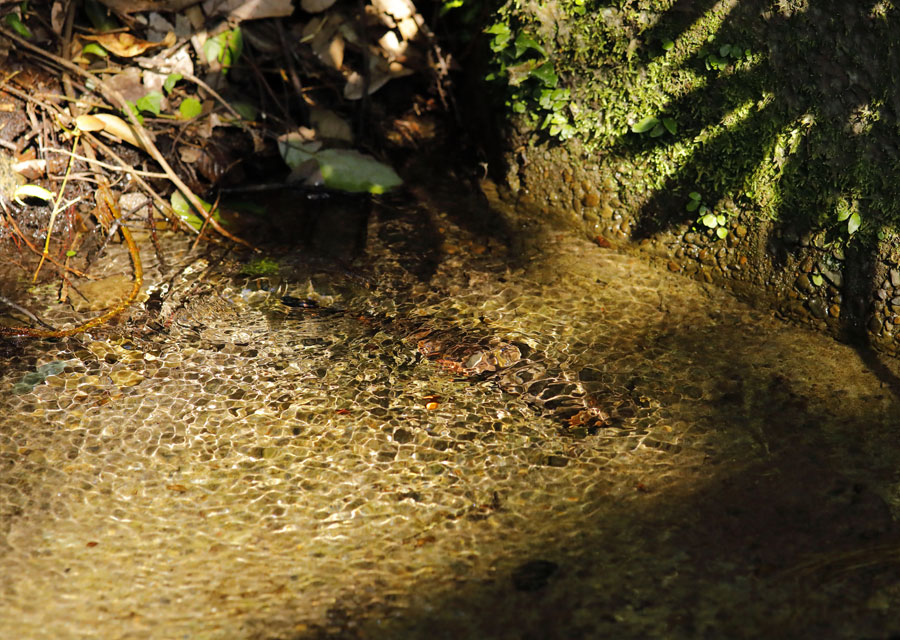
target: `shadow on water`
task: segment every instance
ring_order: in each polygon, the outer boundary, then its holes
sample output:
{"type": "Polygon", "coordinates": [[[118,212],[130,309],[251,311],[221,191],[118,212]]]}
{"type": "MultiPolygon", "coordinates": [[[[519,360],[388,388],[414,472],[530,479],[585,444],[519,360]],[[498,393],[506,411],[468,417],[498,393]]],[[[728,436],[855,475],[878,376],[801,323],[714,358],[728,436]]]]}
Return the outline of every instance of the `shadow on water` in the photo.
{"type": "MultiPolygon", "coordinates": [[[[844,415],[824,414],[777,374],[756,373],[732,357],[732,366],[751,370],[741,385],[760,388],[749,396],[720,400],[708,422],[721,425],[723,439],[742,439],[750,421],[759,427],[757,454],[737,462],[726,453],[706,461],[688,482],[635,489],[632,495],[593,493],[580,508],[586,515],[566,523],[556,532],[550,523],[527,523],[515,531],[497,529],[497,535],[528,539],[530,551],[516,557],[487,558],[493,568],[488,577],[474,579],[462,574],[424,581],[396,599],[413,603],[397,607],[378,597],[374,605],[364,593],[352,590],[329,612],[331,628],[314,628],[292,637],[296,640],[328,638],[634,638],[883,637],[900,631],[897,620],[870,606],[872,595],[895,584],[900,544],[890,512],[881,496],[859,476],[819,426],[835,422],[859,426],[884,419],[849,409],[844,415]]],[[[695,344],[696,336],[674,334],[670,343],[695,344]]],[[[855,462],[864,464],[860,451],[855,462]]]]}
{"type": "MultiPolygon", "coordinates": [[[[329,638],[539,638],[878,637],[900,632],[900,623],[872,604],[873,595],[894,585],[900,561],[900,539],[881,488],[892,481],[896,462],[888,447],[890,419],[898,401],[879,390],[835,404],[822,398],[845,392],[838,377],[861,369],[835,365],[833,352],[822,364],[786,331],[764,326],[729,324],[730,318],[709,317],[701,323],[673,310],[666,319],[663,335],[650,317],[628,337],[647,354],[634,373],[642,394],[665,399],[684,378],[715,383],[694,402],[693,426],[687,440],[699,449],[655,484],[636,483],[626,491],[601,481],[576,508],[560,504],[558,514],[539,513],[513,531],[496,527],[494,535],[523,539],[521,555],[483,558],[491,568],[473,577],[463,570],[416,581],[405,593],[379,594],[374,586],[351,587],[329,611],[327,626],[313,626],[289,636],[294,640],[329,638]]],[[[479,196],[455,196],[456,215],[478,217],[484,210],[479,196]]],[[[602,344],[580,358],[599,364],[607,355],[602,344]]],[[[422,252],[423,247],[397,241],[394,251],[422,252]]],[[[494,509],[501,514],[508,496],[499,495],[494,509]]],[[[882,380],[897,380],[889,368],[882,366],[882,380]]],[[[412,212],[392,214],[406,225],[412,212]]],[[[431,194],[453,192],[428,185],[431,194]]],[[[597,470],[598,477],[614,472],[609,467],[597,470]]],[[[490,531],[494,515],[482,518],[490,531]]],[[[562,436],[563,441],[578,447],[579,441],[562,436]]]]}

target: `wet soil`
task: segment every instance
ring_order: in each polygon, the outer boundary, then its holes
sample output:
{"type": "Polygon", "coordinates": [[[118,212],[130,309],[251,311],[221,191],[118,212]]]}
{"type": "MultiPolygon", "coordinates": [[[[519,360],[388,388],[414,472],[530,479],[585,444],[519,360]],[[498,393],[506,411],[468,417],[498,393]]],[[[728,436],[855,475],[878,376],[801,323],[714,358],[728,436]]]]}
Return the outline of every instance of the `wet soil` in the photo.
{"type": "MultiPolygon", "coordinates": [[[[269,221],[281,232],[278,274],[240,275],[248,259],[223,250],[191,255],[179,239],[167,243],[165,270],[148,244],[142,248],[150,282],[146,302],[123,324],[86,336],[55,342],[4,342],[0,428],[0,636],[29,638],[592,638],[889,637],[900,632],[900,545],[895,522],[900,510],[898,364],[786,325],[714,288],[552,228],[471,184],[450,180],[379,202],[297,199],[269,221]],[[452,345],[423,350],[422,335],[451,336],[457,344],[517,345],[520,357],[474,375],[453,363],[452,345]],[[610,416],[610,421],[583,425],[548,400],[568,395],[610,416]],[[531,393],[518,374],[528,368],[559,395],[531,393]]],[[[108,269],[128,272],[124,253],[108,269]]]]}

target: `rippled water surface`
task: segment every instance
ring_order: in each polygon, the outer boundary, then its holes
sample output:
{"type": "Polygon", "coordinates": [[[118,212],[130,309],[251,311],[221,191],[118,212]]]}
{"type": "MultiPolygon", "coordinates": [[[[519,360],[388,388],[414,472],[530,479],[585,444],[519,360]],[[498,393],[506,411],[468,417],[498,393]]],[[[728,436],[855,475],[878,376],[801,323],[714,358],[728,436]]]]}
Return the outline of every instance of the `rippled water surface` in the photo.
{"type": "Polygon", "coordinates": [[[309,201],[282,233],[295,236],[300,250],[272,250],[281,272],[265,277],[239,275],[242,260],[217,248],[201,256],[169,248],[164,279],[149,243],[143,248],[149,271],[163,284],[127,325],[63,342],[10,342],[3,345],[0,457],[0,638],[512,638],[883,637],[900,632],[900,540],[893,535],[900,508],[900,415],[895,362],[877,364],[827,338],[782,324],[718,291],[652,267],[634,257],[511,217],[503,205],[436,189],[412,204],[309,201]]]}

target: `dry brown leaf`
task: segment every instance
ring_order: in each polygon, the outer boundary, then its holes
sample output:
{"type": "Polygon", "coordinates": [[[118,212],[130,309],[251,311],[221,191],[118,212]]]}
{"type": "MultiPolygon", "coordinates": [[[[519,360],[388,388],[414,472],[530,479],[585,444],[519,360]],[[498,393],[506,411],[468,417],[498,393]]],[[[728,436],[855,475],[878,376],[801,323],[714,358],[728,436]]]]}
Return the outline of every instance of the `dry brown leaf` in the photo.
{"type": "Polygon", "coordinates": [[[47,171],[47,162],[43,159],[32,159],[14,163],[12,166],[13,171],[21,175],[27,180],[35,180],[44,176],[47,171]]]}
{"type": "Polygon", "coordinates": [[[162,46],[164,47],[171,46],[175,41],[175,36],[174,32],[169,32],[164,40],[160,42],[151,42],[137,38],[129,33],[114,33],[94,35],[81,35],[82,39],[96,42],[102,46],[108,51],[120,57],[132,57],[143,54],[149,49],[162,46]]]}
{"type": "Polygon", "coordinates": [[[398,20],[409,17],[415,14],[415,5],[409,0],[372,0],[373,6],[379,11],[390,15],[398,20]]]}
{"type": "Polygon", "coordinates": [[[81,115],[76,118],[76,125],[83,131],[101,131],[127,142],[139,148],[146,150],[144,146],[140,141],[133,127],[121,118],[115,115],[106,113],[99,113],[90,115],[81,115]]]}
{"type": "Polygon", "coordinates": [[[137,12],[147,11],[178,12],[198,3],[202,0],[100,0],[100,2],[115,12],[125,15],[137,12]]]}
{"type": "Polygon", "coordinates": [[[182,161],[188,164],[196,163],[203,152],[198,148],[185,146],[179,150],[179,154],[182,161]]]}
{"type": "Polygon", "coordinates": [[[51,14],[51,28],[57,36],[61,36],[64,24],[66,12],[62,2],[56,1],[52,3],[51,14]]]}
{"type": "Polygon", "coordinates": [[[84,114],[75,118],[75,123],[79,130],[86,132],[102,131],[105,127],[105,123],[100,119],[92,115],[84,114]]]}
{"type": "Polygon", "coordinates": [[[203,4],[203,8],[207,16],[227,15],[230,20],[239,21],[291,16],[294,9],[290,0],[207,0],[203,4]]]}
{"type": "Polygon", "coordinates": [[[323,18],[315,18],[308,23],[304,29],[302,41],[308,41],[315,55],[324,63],[336,69],[340,69],[343,65],[345,45],[345,40],[341,32],[342,18],[338,15],[330,15],[323,18]]]}
{"type": "Polygon", "coordinates": [[[116,73],[107,73],[101,74],[101,78],[106,85],[111,89],[119,93],[127,101],[136,102],[142,98],[147,92],[142,85],[141,70],[135,65],[131,65],[116,73]]]}
{"type": "Polygon", "coordinates": [[[424,22],[420,14],[415,14],[414,16],[408,17],[398,20],[397,24],[397,28],[400,32],[404,40],[411,41],[420,33],[420,27],[424,22]]]}

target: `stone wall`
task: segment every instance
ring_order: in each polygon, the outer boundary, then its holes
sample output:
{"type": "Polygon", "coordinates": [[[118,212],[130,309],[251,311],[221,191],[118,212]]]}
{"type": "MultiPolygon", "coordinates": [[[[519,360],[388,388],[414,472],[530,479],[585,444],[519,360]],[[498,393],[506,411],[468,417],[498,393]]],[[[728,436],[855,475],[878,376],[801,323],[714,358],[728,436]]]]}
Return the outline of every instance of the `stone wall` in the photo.
{"type": "Polygon", "coordinates": [[[686,222],[647,237],[634,237],[639,224],[635,211],[627,206],[611,181],[589,167],[573,168],[568,150],[559,147],[534,149],[528,165],[508,177],[506,197],[517,201],[534,215],[553,218],[559,223],[585,234],[601,246],[640,252],[675,272],[728,288],[753,305],[768,307],[783,318],[825,331],[841,339],[863,340],[885,352],[900,355],[900,268],[896,248],[886,241],[871,248],[846,248],[826,246],[826,230],[797,229],[741,212],[731,220],[728,236],[722,241],[711,231],[686,222]]]}

